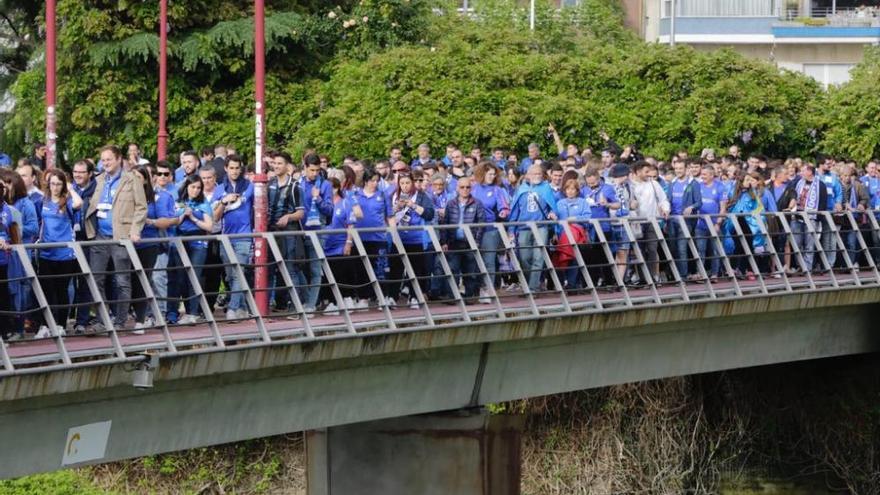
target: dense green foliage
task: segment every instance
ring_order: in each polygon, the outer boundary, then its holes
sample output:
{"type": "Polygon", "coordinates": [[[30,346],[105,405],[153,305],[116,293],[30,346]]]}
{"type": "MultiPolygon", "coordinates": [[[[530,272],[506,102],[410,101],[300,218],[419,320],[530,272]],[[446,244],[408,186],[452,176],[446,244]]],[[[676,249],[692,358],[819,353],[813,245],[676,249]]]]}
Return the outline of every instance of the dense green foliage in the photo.
{"type": "Polygon", "coordinates": [[[553,142],[546,136],[546,126],[553,122],[567,140],[583,145],[598,146],[602,129],[622,143],[641,143],[646,152],[666,157],[680,147],[694,149],[739,143],[743,132],[751,131],[751,147],[778,154],[811,152],[812,98],[820,89],[806,77],[780,73],[767,64],[747,60],[729,51],[700,53],[686,47],[673,50],[655,45],[642,45],[636,50],[620,49],[584,38],[571,47],[536,51],[529,35],[511,30],[496,29],[459,34],[439,41],[436,47],[401,47],[365,60],[341,64],[322,88],[322,110],[293,136],[296,150],[312,145],[337,157],[347,153],[379,157],[391,143],[415,147],[420,142],[429,142],[436,147],[449,141],[466,145],[515,147],[521,150],[532,140],[549,147],[553,142]]]}
{"type": "Polygon", "coordinates": [[[827,110],[827,128],[824,134],[824,145],[829,152],[847,155],[859,161],[864,161],[880,156],[880,85],[880,48],[872,47],[866,51],[863,62],[852,71],[852,80],[839,88],[832,88],[829,94],[827,110]]]}
{"type": "Polygon", "coordinates": [[[107,495],[113,492],[98,488],[87,477],[88,471],[84,472],[67,470],[24,477],[12,480],[0,480],[0,495],[31,495],[35,494],[58,495],[107,495]]]}
{"type": "MultiPolygon", "coordinates": [[[[158,2],[58,0],[58,75],[58,118],[59,150],[66,150],[70,158],[93,155],[97,147],[109,141],[141,143],[150,155],[154,152],[156,139],[158,52],[158,2]]],[[[196,145],[224,141],[246,150],[252,146],[253,70],[253,2],[245,0],[200,0],[169,3],[169,123],[171,149],[186,149],[196,145]]],[[[309,85],[291,86],[290,81],[306,81],[317,76],[335,58],[356,58],[416,39],[428,20],[428,4],[423,0],[343,0],[333,8],[317,1],[267,0],[266,41],[269,76],[267,108],[278,109],[267,127],[269,141],[280,142],[291,127],[279,111],[296,101],[309,85]]],[[[22,154],[26,136],[41,136],[44,125],[44,66],[41,59],[18,77],[13,87],[17,110],[5,123],[0,146],[15,154],[22,154]]]]}
{"type": "MultiPolygon", "coordinates": [[[[614,0],[585,0],[580,7],[558,11],[539,1],[535,33],[529,32],[527,12],[510,0],[471,1],[476,11],[466,19],[441,0],[342,0],[332,3],[309,0],[267,1],[267,144],[297,153],[313,146],[337,159],[349,153],[370,158],[384,155],[393,143],[410,149],[426,141],[438,151],[446,144],[501,146],[522,152],[530,141],[552,146],[545,127],[553,122],[566,142],[598,147],[603,129],[620,143],[636,143],[646,152],[663,157],[682,147],[692,151],[735,144],[777,156],[829,151],[864,160],[880,151],[880,99],[876,92],[880,57],[873,51],[846,86],[826,93],[811,79],[724,50],[710,53],[644,43],[622,26],[620,4],[614,0]]],[[[59,147],[70,159],[92,155],[104,142],[138,141],[149,156],[155,152],[157,104],[158,3],[115,0],[59,0],[59,147]]],[[[252,2],[245,0],[199,0],[170,3],[169,149],[176,151],[217,142],[229,143],[249,156],[253,147],[252,2]]],[[[16,156],[25,152],[25,143],[43,135],[44,71],[38,49],[30,67],[15,78],[16,111],[2,125],[0,148],[16,156]]]]}

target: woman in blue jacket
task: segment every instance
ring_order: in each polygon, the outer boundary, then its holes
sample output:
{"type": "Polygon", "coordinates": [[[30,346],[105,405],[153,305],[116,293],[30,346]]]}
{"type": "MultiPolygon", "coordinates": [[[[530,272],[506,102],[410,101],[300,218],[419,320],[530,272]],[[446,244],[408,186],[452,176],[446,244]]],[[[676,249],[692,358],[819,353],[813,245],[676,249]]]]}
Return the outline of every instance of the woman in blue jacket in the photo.
{"type": "MultiPolygon", "coordinates": [[[[202,179],[195,174],[185,178],[180,187],[175,215],[178,221],[178,235],[182,237],[207,235],[211,232],[213,225],[213,211],[211,205],[204,195],[202,179]]],[[[178,314],[177,299],[183,296],[187,314],[180,318],[179,324],[195,324],[200,313],[199,294],[195,294],[195,288],[189,283],[189,279],[181,263],[179,254],[176,249],[171,252],[169,266],[178,268],[168,276],[174,278],[176,283],[169,282],[169,290],[168,323],[178,323],[178,314]]],[[[191,240],[183,243],[195,274],[201,285],[203,268],[207,254],[208,244],[206,240],[191,240]]]]}
{"type": "MultiPolygon", "coordinates": [[[[589,236],[588,231],[588,223],[591,217],[591,207],[584,198],[580,196],[580,187],[577,179],[570,179],[561,187],[565,197],[557,202],[557,207],[560,221],[568,221],[570,230],[575,239],[569,239],[566,231],[560,224],[556,228],[556,233],[559,240],[559,247],[566,246],[571,249],[578,249],[582,258],[586,260],[589,236]]],[[[571,291],[580,288],[580,269],[574,256],[567,266],[560,269],[562,281],[565,285],[566,290],[571,291]]]]}
{"type": "Polygon", "coordinates": [[[7,295],[10,293],[8,279],[10,278],[8,273],[9,263],[11,255],[10,250],[12,244],[21,243],[20,229],[17,218],[18,214],[6,201],[6,187],[0,181],[0,335],[6,340],[22,338],[20,333],[13,334],[13,318],[8,315],[13,308],[11,298],[7,295]]]}
{"type": "MultiPolygon", "coordinates": [[[[68,246],[38,249],[39,265],[39,274],[44,277],[40,281],[48,304],[52,309],[52,314],[56,328],[50,328],[46,320],[35,337],[44,338],[56,335],[65,335],[65,327],[70,309],[71,300],[68,290],[72,277],[79,272],[73,249],[68,246]]],[[[42,205],[42,214],[43,226],[40,231],[39,242],[47,244],[74,241],[74,211],[82,208],[82,198],[70,187],[66,174],[58,168],[46,172],[44,198],[42,205]]]]}
{"type": "MultiPolygon", "coordinates": [[[[393,221],[394,216],[390,198],[378,189],[379,177],[373,169],[365,169],[363,173],[363,188],[356,192],[356,200],[363,214],[355,223],[355,229],[376,229],[368,232],[357,232],[367,253],[358,253],[368,256],[375,273],[376,267],[376,262],[382,249],[387,245],[385,228],[393,221]]],[[[369,306],[369,301],[376,301],[376,295],[365,267],[362,263],[357,266],[357,271],[355,275],[355,283],[358,287],[358,308],[365,308],[369,306]]]]}
{"type": "MultiPolygon", "coordinates": [[[[5,185],[7,203],[20,213],[20,224],[21,244],[31,244],[35,243],[39,234],[39,218],[34,203],[28,196],[27,188],[18,173],[8,169],[0,169],[0,180],[5,185]]],[[[38,321],[36,317],[32,317],[31,313],[35,305],[33,301],[30,281],[26,279],[22,262],[15,256],[10,256],[9,261],[9,279],[19,279],[8,283],[13,302],[13,307],[17,313],[15,320],[15,329],[19,337],[23,336],[25,328],[25,319],[38,321]]],[[[32,259],[34,254],[31,250],[29,253],[32,259]]]]}
{"type": "MultiPolygon", "coordinates": [[[[423,294],[427,294],[429,268],[424,246],[423,227],[432,223],[434,216],[434,209],[432,200],[425,193],[418,190],[410,174],[399,174],[396,187],[390,199],[392,206],[396,225],[405,251],[423,294]],[[418,227],[418,229],[409,229],[405,227],[418,227]]],[[[395,245],[393,254],[390,259],[390,275],[386,295],[390,300],[389,305],[394,306],[399,297],[404,283],[409,286],[409,306],[413,309],[419,309],[419,302],[415,295],[413,280],[404,275],[404,266],[402,257],[395,245]]]]}
{"type": "MultiPolygon", "coordinates": [[[[505,221],[509,215],[510,209],[510,199],[507,191],[502,185],[500,170],[491,161],[484,161],[474,169],[471,195],[483,204],[486,223],[501,222],[505,221]]],[[[499,250],[501,243],[500,233],[497,228],[487,227],[484,231],[480,246],[481,256],[494,286],[497,279],[499,250]]],[[[489,303],[488,293],[485,286],[480,291],[480,303],[489,303]]]]}

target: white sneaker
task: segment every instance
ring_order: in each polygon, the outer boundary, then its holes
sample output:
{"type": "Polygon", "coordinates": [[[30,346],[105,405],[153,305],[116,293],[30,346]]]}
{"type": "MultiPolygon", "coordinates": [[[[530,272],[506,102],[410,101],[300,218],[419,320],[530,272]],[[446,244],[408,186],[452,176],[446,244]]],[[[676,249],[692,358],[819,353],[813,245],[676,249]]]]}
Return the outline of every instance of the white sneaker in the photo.
{"type": "Polygon", "coordinates": [[[60,326],[56,326],[56,329],[54,333],[53,331],[53,336],[58,336],[62,337],[66,336],[66,331],[64,327],[60,326]]]}
{"type": "Polygon", "coordinates": [[[48,338],[52,336],[50,331],[48,327],[44,325],[39,328],[39,330],[35,336],[35,338],[39,339],[48,338]]]}
{"type": "Polygon", "coordinates": [[[345,297],[343,300],[344,305],[345,309],[350,310],[355,309],[356,305],[355,301],[350,297],[345,297]]]}
{"type": "Polygon", "coordinates": [[[388,296],[390,297],[386,297],[386,304],[390,309],[395,308],[396,308],[397,304],[395,300],[392,297],[388,296]]]}
{"type": "Polygon", "coordinates": [[[411,298],[409,301],[409,308],[412,309],[418,309],[420,308],[419,301],[415,298],[411,298]]]}
{"type": "Polygon", "coordinates": [[[236,318],[241,319],[249,319],[250,315],[247,309],[242,308],[237,310],[236,311],[236,318]]]}
{"type": "Polygon", "coordinates": [[[355,306],[356,309],[367,309],[369,308],[369,304],[368,300],[364,299],[359,299],[355,306]]]}
{"type": "Polygon", "coordinates": [[[179,319],[178,322],[181,325],[193,325],[197,323],[198,322],[198,318],[194,315],[186,314],[179,319]]]}
{"type": "Polygon", "coordinates": [[[479,302],[481,304],[491,304],[491,299],[489,294],[487,290],[483,289],[480,289],[479,302]]]}
{"type": "Polygon", "coordinates": [[[238,319],[238,317],[237,310],[228,309],[226,312],[226,319],[229,320],[233,320],[238,319]]]}
{"type": "Polygon", "coordinates": [[[339,314],[338,307],[334,304],[336,303],[329,303],[325,308],[323,312],[325,315],[334,316],[338,316],[339,314]]]}
{"type": "Polygon", "coordinates": [[[143,335],[145,332],[146,322],[142,322],[144,323],[135,323],[134,329],[131,334],[139,335],[143,335]]]}

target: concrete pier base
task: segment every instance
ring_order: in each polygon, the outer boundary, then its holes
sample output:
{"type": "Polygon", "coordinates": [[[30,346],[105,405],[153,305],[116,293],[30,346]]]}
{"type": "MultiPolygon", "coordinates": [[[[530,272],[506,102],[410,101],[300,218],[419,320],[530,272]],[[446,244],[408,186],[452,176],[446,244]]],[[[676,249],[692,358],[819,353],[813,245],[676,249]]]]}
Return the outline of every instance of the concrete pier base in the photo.
{"type": "Polygon", "coordinates": [[[397,418],[308,431],[306,437],[308,495],[413,495],[518,495],[520,491],[520,439],[524,421],[523,417],[491,415],[482,410],[475,410],[397,418]]]}

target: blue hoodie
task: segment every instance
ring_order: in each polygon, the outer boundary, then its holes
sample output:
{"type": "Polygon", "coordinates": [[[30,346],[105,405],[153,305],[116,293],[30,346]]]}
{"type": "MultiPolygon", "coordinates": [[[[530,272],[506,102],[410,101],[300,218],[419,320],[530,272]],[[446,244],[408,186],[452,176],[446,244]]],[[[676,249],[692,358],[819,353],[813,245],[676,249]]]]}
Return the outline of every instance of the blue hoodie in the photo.
{"type": "Polygon", "coordinates": [[[517,190],[511,203],[511,211],[509,217],[509,222],[519,222],[540,221],[547,220],[550,213],[557,214],[557,204],[554,192],[550,185],[547,181],[543,181],[537,185],[533,185],[529,183],[523,183],[517,190]]]}

